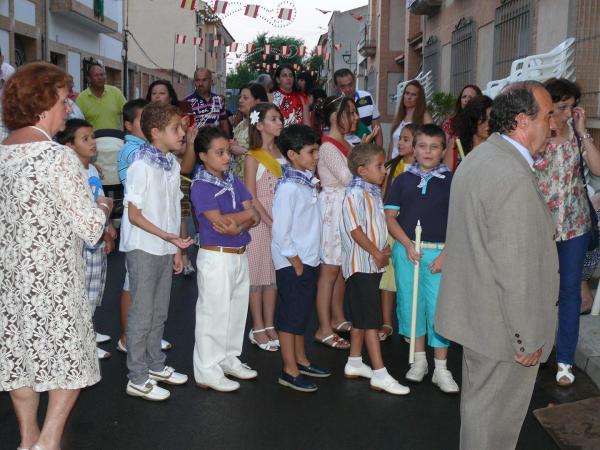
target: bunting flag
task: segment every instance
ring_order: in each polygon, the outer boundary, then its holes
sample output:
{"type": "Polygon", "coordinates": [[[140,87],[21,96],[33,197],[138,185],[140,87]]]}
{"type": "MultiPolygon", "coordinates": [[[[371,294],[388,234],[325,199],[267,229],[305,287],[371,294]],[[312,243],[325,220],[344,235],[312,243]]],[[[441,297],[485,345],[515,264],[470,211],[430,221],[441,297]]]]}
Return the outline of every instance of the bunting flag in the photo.
{"type": "Polygon", "coordinates": [[[215,14],[225,14],[228,5],[228,1],[224,1],[216,0],[213,9],[215,14]]]}
{"type": "Polygon", "coordinates": [[[176,44],[185,44],[187,39],[187,36],[185,35],[181,35],[177,33],[176,36],[176,44]]]}
{"type": "Polygon", "coordinates": [[[306,47],[303,45],[301,45],[297,47],[297,52],[298,56],[306,56],[306,47]]]}
{"type": "Polygon", "coordinates": [[[259,5],[257,5],[249,4],[245,6],[245,10],[244,15],[254,18],[258,16],[259,9],[259,5]]]}
{"type": "Polygon", "coordinates": [[[253,44],[246,44],[245,47],[245,53],[252,53],[255,49],[255,45],[253,44]]]}
{"type": "Polygon", "coordinates": [[[200,46],[203,45],[204,39],[201,37],[194,37],[193,40],[193,44],[196,45],[200,46]]]}
{"type": "Polygon", "coordinates": [[[331,12],[330,10],[325,10],[317,8],[315,8],[315,9],[323,14],[327,14],[331,12]]]}
{"type": "Polygon", "coordinates": [[[213,40],[213,42],[212,47],[214,48],[218,48],[221,44],[221,40],[215,40],[217,39],[213,40]]]}
{"type": "Polygon", "coordinates": [[[355,14],[353,13],[349,14],[355,19],[360,22],[361,21],[364,19],[364,16],[355,14]]]}
{"type": "Polygon", "coordinates": [[[235,42],[232,42],[229,47],[229,52],[236,53],[238,52],[238,49],[239,47],[241,45],[235,42]]]}
{"type": "Polygon", "coordinates": [[[342,44],[340,43],[338,44],[333,44],[333,48],[336,50],[340,50],[342,48],[342,44]]]}
{"type": "Polygon", "coordinates": [[[290,55],[290,46],[285,45],[281,47],[280,54],[284,56],[290,55]]]}
{"type": "Polygon", "coordinates": [[[298,64],[294,64],[293,66],[294,70],[298,70],[299,69],[299,65],[298,64]]]}
{"type": "Polygon", "coordinates": [[[292,19],[293,9],[287,8],[281,8],[279,12],[278,18],[284,20],[291,21],[292,19]]]}
{"type": "Polygon", "coordinates": [[[265,55],[270,54],[272,49],[272,45],[270,44],[265,44],[263,48],[263,54],[265,55]]]}
{"type": "Polygon", "coordinates": [[[196,0],[182,0],[181,3],[181,8],[184,9],[195,10],[196,2],[196,0]]]}
{"type": "Polygon", "coordinates": [[[265,61],[267,59],[267,55],[263,53],[262,56],[263,61],[265,61]]]}
{"type": "Polygon", "coordinates": [[[279,61],[280,59],[280,55],[276,54],[275,57],[275,61],[279,61]]]}
{"type": "Polygon", "coordinates": [[[315,54],[315,55],[319,56],[323,56],[325,52],[324,51],[324,46],[322,45],[317,45],[314,50],[315,54]]]}

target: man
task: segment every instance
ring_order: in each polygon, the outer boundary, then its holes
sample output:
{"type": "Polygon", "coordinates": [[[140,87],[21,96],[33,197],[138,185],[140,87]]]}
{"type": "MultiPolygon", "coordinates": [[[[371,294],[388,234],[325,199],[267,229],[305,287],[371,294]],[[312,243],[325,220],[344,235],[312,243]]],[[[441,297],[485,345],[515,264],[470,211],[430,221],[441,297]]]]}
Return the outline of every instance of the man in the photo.
{"type": "Polygon", "coordinates": [[[194,72],[194,79],[195,91],[184,99],[190,103],[195,119],[196,127],[211,126],[220,126],[231,137],[231,131],[227,117],[224,103],[219,96],[211,92],[212,84],[212,72],[204,67],[194,72]]]}
{"type": "Polygon", "coordinates": [[[122,124],[121,119],[123,106],[126,101],[122,93],[116,86],[106,85],[106,80],[105,69],[98,63],[91,63],[88,69],[87,76],[89,87],[80,93],[77,97],[76,103],[81,110],[86,120],[92,124],[94,130],[101,129],[115,129],[122,130],[122,124]]]}
{"type": "Polygon", "coordinates": [[[8,63],[4,61],[4,56],[0,48],[0,99],[2,98],[3,94],[4,85],[7,80],[15,73],[15,68],[8,63]]]}
{"type": "Polygon", "coordinates": [[[556,327],[559,278],[557,253],[554,238],[554,221],[539,191],[532,167],[533,157],[544,149],[551,132],[556,126],[552,117],[553,106],[551,97],[540,83],[530,81],[510,85],[494,100],[490,117],[490,127],[494,132],[485,143],[478,146],[459,167],[453,179],[451,193],[444,266],[435,325],[437,333],[463,346],[460,449],[514,449],[529,405],[540,362],[546,361],[552,349],[556,327]]]}
{"type": "MultiPolygon", "coordinates": [[[[357,90],[355,77],[353,72],[345,68],[337,70],[334,74],[334,81],[336,86],[341,93],[347,97],[353,97],[355,102],[362,126],[359,123],[359,130],[357,130],[357,135],[347,135],[346,137],[353,146],[360,143],[362,135],[370,133],[374,127],[380,127],[380,114],[376,105],[370,93],[366,91],[357,90]],[[364,129],[362,134],[360,128],[364,129]]],[[[375,137],[375,141],[378,145],[383,146],[383,137],[380,129],[375,137]]]]}

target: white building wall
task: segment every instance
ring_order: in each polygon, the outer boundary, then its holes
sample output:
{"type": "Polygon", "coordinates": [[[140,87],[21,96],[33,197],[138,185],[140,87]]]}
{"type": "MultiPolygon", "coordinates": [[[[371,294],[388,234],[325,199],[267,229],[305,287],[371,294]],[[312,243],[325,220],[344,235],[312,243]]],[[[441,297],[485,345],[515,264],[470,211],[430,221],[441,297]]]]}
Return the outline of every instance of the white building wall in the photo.
{"type": "Polygon", "coordinates": [[[32,26],[36,26],[36,12],[35,3],[29,0],[14,0],[14,19],[18,21],[32,26]]]}
{"type": "Polygon", "coordinates": [[[9,0],[0,0],[0,15],[7,17],[9,16],[9,0]]]}
{"type": "MultiPolygon", "coordinates": [[[[111,19],[115,21],[120,25],[118,31],[121,32],[123,23],[123,0],[104,0],[104,16],[111,19]]],[[[94,0],[77,0],[82,4],[93,10],[93,6],[94,0]]],[[[158,0],[161,1],[166,1],[164,0],[158,0]]]]}
{"type": "Polygon", "coordinates": [[[67,60],[67,71],[73,78],[74,88],[78,91],[82,91],[81,74],[81,57],[79,53],[72,51],[68,51],[67,60]]]}

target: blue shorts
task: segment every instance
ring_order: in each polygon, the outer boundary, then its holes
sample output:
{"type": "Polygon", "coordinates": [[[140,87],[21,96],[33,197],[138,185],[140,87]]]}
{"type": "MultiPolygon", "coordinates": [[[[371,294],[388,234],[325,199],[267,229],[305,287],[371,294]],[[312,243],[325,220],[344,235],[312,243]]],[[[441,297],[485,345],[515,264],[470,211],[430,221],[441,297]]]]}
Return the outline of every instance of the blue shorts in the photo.
{"type": "Polygon", "coordinates": [[[293,267],[291,266],[276,270],[276,282],[280,300],[278,307],[276,321],[276,330],[297,335],[304,335],[316,300],[317,284],[319,267],[313,267],[305,264],[302,276],[297,276],[293,267]]]}

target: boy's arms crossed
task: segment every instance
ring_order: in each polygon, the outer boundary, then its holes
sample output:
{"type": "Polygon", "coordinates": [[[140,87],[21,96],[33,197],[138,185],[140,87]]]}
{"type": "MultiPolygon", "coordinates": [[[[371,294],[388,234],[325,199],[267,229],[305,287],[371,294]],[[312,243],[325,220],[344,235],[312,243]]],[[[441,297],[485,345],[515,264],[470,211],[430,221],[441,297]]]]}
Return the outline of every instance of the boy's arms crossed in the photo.
{"type": "Polygon", "coordinates": [[[221,234],[232,235],[237,235],[260,223],[260,216],[252,204],[252,200],[247,200],[241,203],[244,207],[244,211],[226,214],[222,214],[220,210],[216,209],[201,212],[212,224],[214,229],[221,234]]]}

